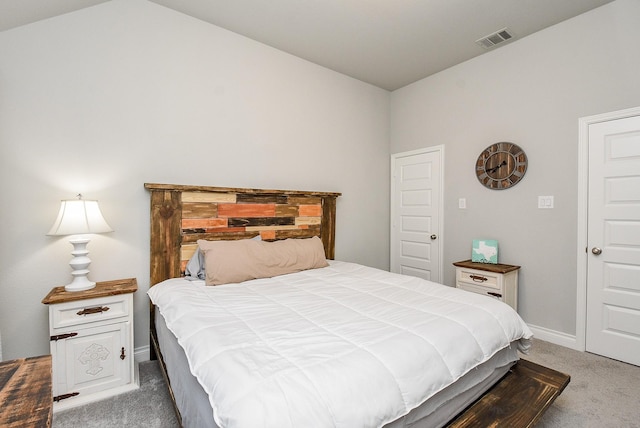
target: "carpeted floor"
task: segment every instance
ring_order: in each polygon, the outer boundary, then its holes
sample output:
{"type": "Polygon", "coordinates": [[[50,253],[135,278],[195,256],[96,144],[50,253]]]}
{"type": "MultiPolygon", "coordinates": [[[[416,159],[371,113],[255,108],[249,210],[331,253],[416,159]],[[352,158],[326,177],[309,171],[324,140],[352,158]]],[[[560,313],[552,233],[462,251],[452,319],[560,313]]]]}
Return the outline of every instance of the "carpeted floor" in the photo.
{"type": "MultiPolygon", "coordinates": [[[[536,428],[640,428],[640,367],[634,366],[591,354],[577,351],[537,340],[530,354],[522,357],[570,375],[572,381],[539,422],[536,428]]],[[[172,428],[177,426],[173,408],[161,373],[155,360],[140,363],[140,389],[92,404],[54,414],[53,428],[76,428],[139,427],[172,428]]]]}
{"type": "Polygon", "coordinates": [[[60,412],[54,413],[52,427],[57,428],[129,428],[138,427],[173,428],[178,426],[172,403],[157,361],[147,361],[139,364],[140,389],[129,392],[97,402],[60,412]]]}
{"type": "Polygon", "coordinates": [[[593,354],[577,351],[539,340],[534,342],[532,352],[523,358],[571,375],[571,381],[565,390],[555,401],[536,426],[542,428],[640,428],[640,367],[613,360],[593,354]]]}

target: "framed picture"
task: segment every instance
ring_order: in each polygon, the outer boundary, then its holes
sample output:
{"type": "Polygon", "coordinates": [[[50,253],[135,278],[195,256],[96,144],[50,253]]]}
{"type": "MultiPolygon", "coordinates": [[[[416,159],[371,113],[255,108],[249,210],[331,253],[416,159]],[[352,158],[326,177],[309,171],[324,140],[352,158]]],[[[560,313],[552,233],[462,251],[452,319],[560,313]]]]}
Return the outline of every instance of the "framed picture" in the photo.
{"type": "Polygon", "coordinates": [[[474,239],[472,246],[472,254],[471,258],[472,262],[498,264],[498,240],[486,240],[474,239]]]}

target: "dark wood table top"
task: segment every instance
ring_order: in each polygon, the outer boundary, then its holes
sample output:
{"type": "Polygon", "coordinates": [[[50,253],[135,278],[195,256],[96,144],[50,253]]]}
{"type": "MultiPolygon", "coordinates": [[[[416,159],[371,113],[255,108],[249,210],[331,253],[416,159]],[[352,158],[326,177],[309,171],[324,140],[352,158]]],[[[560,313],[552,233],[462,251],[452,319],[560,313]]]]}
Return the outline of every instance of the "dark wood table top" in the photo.
{"type": "Polygon", "coordinates": [[[51,355],[18,359],[0,362],[0,427],[8,428],[27,427],[50,427],[52,419],[52,374],[51,355]]]}
{"type": "Polygon", "coordinates": [[[453,265],[458,267],[462,267],[470,269],[475,269],[487,271],[495,273],[499,273],[503,274],[520,269],[520,266],[515,265],[503,264],[498,263],[498,264],[485,263],[473,262],[470,260],[466,260],[464,261],[454,262],[453,265]]]}
{"type": "Polygon", "coordinates": [[[83,291],[70,292],[65,290],[64,286],[54,287],[42,301],[45,304],[52,304],[102,297],[137,292],[137,279],[132,278],[109,281],[97,282],[95,288],[83,291]]]}

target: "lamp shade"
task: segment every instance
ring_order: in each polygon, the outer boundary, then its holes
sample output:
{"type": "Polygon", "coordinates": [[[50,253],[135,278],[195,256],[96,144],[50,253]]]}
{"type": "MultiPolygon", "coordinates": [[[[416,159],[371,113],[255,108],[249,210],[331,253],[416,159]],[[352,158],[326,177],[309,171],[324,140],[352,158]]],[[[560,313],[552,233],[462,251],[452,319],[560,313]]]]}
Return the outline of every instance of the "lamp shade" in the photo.
{"type": "Polygon", "coordinates": [[[57,219],[47,235],[67,235],[86,234],[111,232],[112,230],[104,218],[99,208],[98,201],[94,200],[87,200],[78,199],[74,200],[62,200],[57,219]]]}
{"type": "Polygon", "coordinates": [[[82,291],[94,288],[96,283],[88,279],[89,268],[91,261],[88,256],[87,245],[90,241],[88,234],[112,232],[112,230],[102,215],[96,200],[83,200],[80,194],[76,200],[62,200],[56,221],[47,235],[74,235],[68,240],[74,247],[72,252],[73,258],[69,264],[72,269],[73,282],[65,286],[65,290],[71,292],[82,291]]]}

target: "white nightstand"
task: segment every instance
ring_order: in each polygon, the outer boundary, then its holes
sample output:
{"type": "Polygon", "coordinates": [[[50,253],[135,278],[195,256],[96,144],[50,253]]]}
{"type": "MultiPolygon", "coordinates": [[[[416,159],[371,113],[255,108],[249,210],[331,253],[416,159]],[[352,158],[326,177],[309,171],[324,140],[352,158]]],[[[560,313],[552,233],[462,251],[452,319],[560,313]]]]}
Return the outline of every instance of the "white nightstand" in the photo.
{"type": "Polygon", "coordinates": [[[520,266],[501,264],[475,263],[469,260],[453,263],[456,268],[456,287],[469,291],[493,297],[505,302],[517,311],[518,291],[518,272],[520,266]]]}
{"type": "Polygon", "coordinates": [[[62,410],[95,401],[138,388],[138,379],[137,366],[134,362],[133,333],[133,294],[137,289],[136,279],[124,279],[97,283],[94,289],[77,292],[66,292],[63,287],[55,287],[41,302],[49,306],[49,327],[51,339],[50,346],[52,356],[54,411],[62,410]]]}

